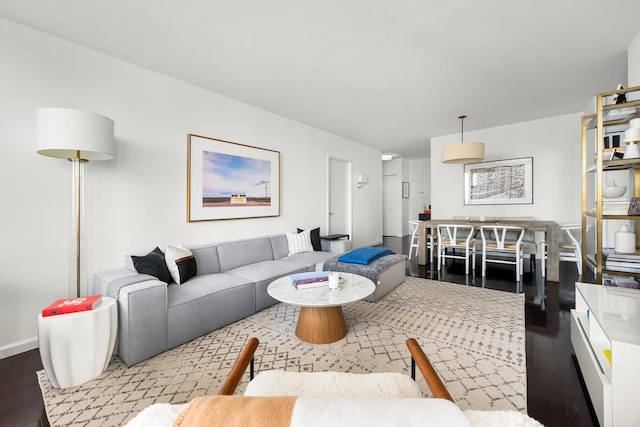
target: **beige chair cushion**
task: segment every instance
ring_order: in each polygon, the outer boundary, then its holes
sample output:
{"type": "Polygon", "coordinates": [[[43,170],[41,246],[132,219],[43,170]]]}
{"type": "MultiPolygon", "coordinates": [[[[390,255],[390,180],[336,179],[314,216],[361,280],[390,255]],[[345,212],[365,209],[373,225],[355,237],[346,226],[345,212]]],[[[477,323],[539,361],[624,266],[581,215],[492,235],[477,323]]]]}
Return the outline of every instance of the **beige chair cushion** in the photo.
{"type": "Polygon", "coordinates": [[[315,396],[338,397],[399,397],[403,398],[422,397],[422,393],[416,383],[407,375],[396,373],[381,373],[361,374],[337,372],[314,372],[308,373],[290,372],[279,370],[271,370],[258,373],[255,377],[247,386],[244,396],[315,396]]]}

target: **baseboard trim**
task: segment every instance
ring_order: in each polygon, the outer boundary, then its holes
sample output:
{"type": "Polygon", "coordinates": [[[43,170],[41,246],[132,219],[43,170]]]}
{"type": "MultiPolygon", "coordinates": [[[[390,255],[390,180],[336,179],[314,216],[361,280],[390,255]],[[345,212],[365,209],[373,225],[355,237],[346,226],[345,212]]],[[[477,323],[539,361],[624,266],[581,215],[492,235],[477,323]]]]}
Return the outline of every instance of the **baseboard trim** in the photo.
{"type": "Polygon", "coordinates": [[[8,358],[9,357],[28,351],[38,348],[38,337],[34,337],[12,343],[8,345],[0,347],[0,359],[8,358]]]}

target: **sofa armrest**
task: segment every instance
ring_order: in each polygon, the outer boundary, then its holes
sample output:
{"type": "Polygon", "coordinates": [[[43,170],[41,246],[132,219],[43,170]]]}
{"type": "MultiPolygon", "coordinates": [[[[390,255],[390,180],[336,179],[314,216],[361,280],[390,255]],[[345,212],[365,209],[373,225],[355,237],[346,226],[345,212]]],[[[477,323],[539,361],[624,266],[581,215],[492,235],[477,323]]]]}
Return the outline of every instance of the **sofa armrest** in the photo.
{"type": "Polygon", "coordinates": [[[90,288],[90,293],[106,295],[110,284],[117,282],[127,282],[132,283],[119,288],[116,296],[118,307],[118,354],[124,363],[129,366],[146,359],[167,349],[168,342],[167,309],[167,284],[158,280],[146,280],[146,276],[137,273],[129,269],[123,268],[95,273],[90,288]]]}
{"type": "Polygon", "coordinates": [[[134,276],[138,276],[138,273],[126,268],[119,268],[110,270],[102,271],[94,274],[91,282],[89,285],[89,295],[101,294],[106,295],[110,283],[127,278],[133,278],[134,276]]]}
{"type": "Polygon", "coordinates": [[[157,280],[149,280],[130,285],[120,289],[118,298],[119,318],[119,341],[118,352],[120,357],[126,365],[130,366],[166,350],[168,345],[167,283],[157,280]]]}

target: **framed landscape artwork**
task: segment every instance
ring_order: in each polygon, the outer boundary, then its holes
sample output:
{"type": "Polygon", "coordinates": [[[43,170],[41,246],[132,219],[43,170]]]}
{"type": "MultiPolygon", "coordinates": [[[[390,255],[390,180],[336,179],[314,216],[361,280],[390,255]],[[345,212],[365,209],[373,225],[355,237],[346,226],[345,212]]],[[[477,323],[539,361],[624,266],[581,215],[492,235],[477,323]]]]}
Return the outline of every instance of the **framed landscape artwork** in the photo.
{"type": "Polygon", "coordinates": [[[279,168],[280,152],[197,135],[188,134],[187,175],[187,222],[247,218],[278,216],[280,203],[279,192],[279,168]]]}
{"type": "Polygon", "coordinates": [[[464,164],[464,205],[524,204],[533,204],[533,157],[522,158],[464,164]]]}

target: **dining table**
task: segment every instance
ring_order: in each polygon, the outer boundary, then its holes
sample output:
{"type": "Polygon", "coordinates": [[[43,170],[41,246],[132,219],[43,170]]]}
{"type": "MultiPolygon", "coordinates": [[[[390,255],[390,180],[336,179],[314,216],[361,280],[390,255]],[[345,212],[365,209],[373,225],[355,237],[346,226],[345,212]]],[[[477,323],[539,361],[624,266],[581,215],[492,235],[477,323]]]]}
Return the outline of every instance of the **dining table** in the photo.
{"type": "Polygon", "coordinates": [[[559,248],[560,228],[556,221],[536,220],[517,220],[507,219],[503,220],[479,219],[429,219],[431,220],[420,221],[418,228],[418,240],[419,248],[426,248],[418,251],[418,265],[427,265],[427,241],[430,237],[432,240],[437,233],[436,229],[438,225],[448,224],[461,225],[471,225],[478,229],[482,226],[496,225],[509,226],[518,226],[523,227],[526,231],[541,232],[545,233],[545,240],[547,244],[546,280],[554,282],[559,282],[559,248]]]}

